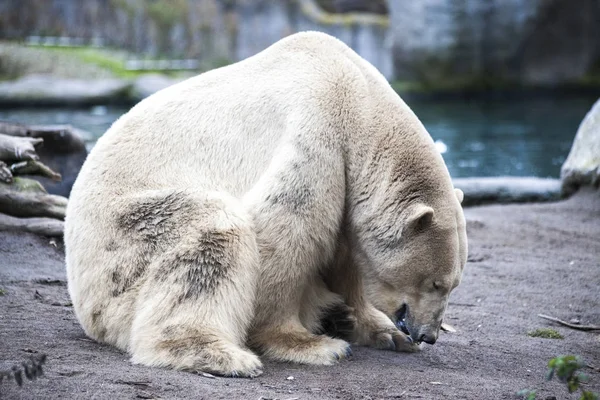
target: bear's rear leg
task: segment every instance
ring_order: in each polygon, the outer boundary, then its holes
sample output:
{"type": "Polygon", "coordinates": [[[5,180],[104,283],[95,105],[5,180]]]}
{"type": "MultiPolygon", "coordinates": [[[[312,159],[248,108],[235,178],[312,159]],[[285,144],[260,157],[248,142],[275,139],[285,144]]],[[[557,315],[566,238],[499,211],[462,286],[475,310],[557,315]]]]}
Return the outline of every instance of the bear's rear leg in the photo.
{"type": "Polygon", "coordinates": [[[221,338],[221,332],[189,329],[183,328],[180,324],[177,328],[170,327],[164,328],[160,339],[151,342],[149,347],[143,349],[139,348],[133,353],[132,362],[148,365],[172,367],[176,369],[197,372],[206,372],[222,376],[241,377],[255,377],[262,374],[262,364],[256,355],[236,344],[221,338]]]}
{"type": "Polygon", "coordinates": [[[177,226],[180,230],[164,252],[156,254],[149,266],[147,278],[140,288],[131,334],[130,347],[133,362],[155,366],[166,366],[183,370],[208,372],[225,376],[253,377],[262,374],[262,366],[258,357],[244,347],[247,331],[253,315],[258,261],[259,257],[254,233],[246,215],[234,200],[219,193],[208,197],[188,196],[193,204],[188,210],[180,209],[185,223],[177,226]]]}

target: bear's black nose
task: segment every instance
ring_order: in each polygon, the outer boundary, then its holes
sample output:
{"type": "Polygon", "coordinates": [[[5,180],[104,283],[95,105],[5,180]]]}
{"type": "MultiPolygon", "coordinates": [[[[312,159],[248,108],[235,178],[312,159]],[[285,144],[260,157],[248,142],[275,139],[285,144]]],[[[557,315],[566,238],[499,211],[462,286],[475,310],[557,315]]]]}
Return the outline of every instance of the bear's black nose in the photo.
{"type": "Polygon", "coordinates": [[[421,334],[419,338],[419,342],[424,342],[432,345],[435,344],[435,343],[437,339],[436,335],[430,334],[421,334]]]}

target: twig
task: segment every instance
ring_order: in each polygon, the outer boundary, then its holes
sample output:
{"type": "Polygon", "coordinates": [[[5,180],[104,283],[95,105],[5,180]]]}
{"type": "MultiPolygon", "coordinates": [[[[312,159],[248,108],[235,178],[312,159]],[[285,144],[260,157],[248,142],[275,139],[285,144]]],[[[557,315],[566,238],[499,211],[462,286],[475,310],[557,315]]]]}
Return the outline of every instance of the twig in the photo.
{"type": "Polygon", "coordinates": [[[39,161],[33,160],[28,160],[16,163],[10,166],[10,170],[12,173],[12,175],[40,175],[51,179],[54,181],[59,181],[62,179],[60,174],[52,170],[51,168],[39,161]]]}
{"type": "Polygon", "coordinates": [[[476,304],[466,303],[456,303],[450,302],[449,305],[453,306],[470,307],[477,307],[477,305],[476,304]]]}
{"type": "Polygon", "coordinates": [[[600,372],[600,368],[595,366],[588,363],[585,365],[588,369],[589,368],[595,371],[600,372]]]}
{"type": "Polygon", "coordinates": [[[549,316],[542,314],[538,314],[538,317],[555,322],[561,325],[568,327],[572,329],[584,331],[589,331],[600,330],[600,326],[598,325],[579,325],[570,323],[559,319],[554,317],[549,316]]]}

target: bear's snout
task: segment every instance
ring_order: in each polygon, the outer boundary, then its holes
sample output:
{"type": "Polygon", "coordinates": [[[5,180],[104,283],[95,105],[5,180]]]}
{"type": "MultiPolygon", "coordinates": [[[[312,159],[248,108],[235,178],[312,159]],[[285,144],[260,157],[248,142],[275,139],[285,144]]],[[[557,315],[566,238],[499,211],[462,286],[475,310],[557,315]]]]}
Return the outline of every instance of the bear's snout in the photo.
{"type": "Polygon", "coordinates": [[[424,342],[433,345],[437,340],[438,335],[438,331],[436,330],[428,330],[419,334],[419,337],[417,342],[424,342]]]}

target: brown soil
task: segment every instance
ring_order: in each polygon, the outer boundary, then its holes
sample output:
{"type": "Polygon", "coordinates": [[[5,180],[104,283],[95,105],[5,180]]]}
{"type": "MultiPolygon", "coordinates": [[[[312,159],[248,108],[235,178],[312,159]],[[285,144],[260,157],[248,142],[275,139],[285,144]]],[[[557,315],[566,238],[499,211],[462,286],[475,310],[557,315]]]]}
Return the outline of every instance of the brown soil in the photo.
{"type": "Polygon", "coordinates": [[[48,353],[44,377],[18,388],[13,381],[0,385],[0,398],[86,398],[104,399],[127,398],[263,399],[513,399],[518,389],[538,388],[541,400],[552,395],[559,399],[578,398],[567,394],[564,384],[543,381],[549,358],[563,354],[580,354],[592,368],[585,371],[590,377],[589,389],[600,393],[600,334],[561,327],[537,317],[538,312],[567,320],[578,319],[584,324],[600,324],[600,192],[585,191],[566,201],[550,204],[488,206],[466,209],[471,253],[461,286],[453,293],[446,320],[457,329],[457,333],[443,333],[436,346],[425,346],[419,354],[403,354],[356,347],[353,359],[331,367],[314,367],[266,362],[264,375],[256,379],[209,378],[189,373],[132,365],[125,353],[87,339],[74,316],[67,291],[61,243],[54,247],[48,239],[29,235],[0,233],[0,286],[6,293],[0,297],[0,369],[5,369],[35,353],[48,353]],[[528,337],[526,332],[550,325],[564,336],[563,340],[528,337]]]}

